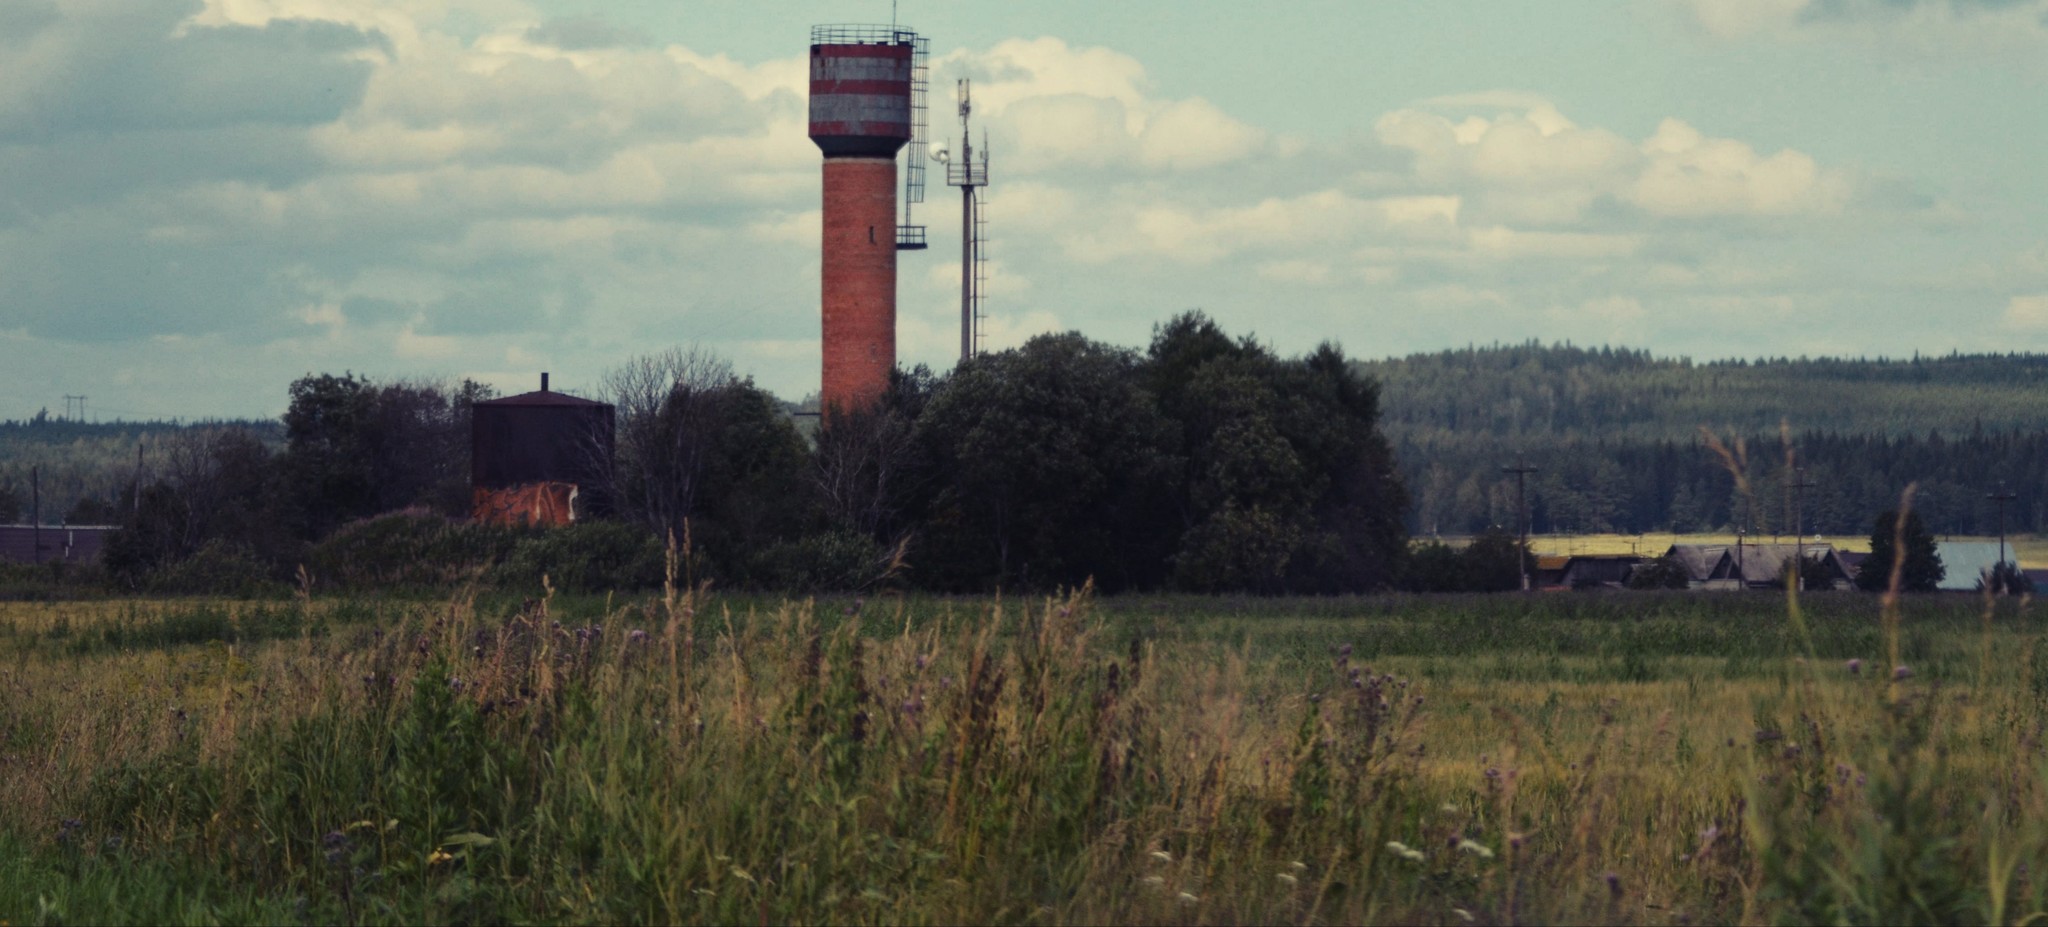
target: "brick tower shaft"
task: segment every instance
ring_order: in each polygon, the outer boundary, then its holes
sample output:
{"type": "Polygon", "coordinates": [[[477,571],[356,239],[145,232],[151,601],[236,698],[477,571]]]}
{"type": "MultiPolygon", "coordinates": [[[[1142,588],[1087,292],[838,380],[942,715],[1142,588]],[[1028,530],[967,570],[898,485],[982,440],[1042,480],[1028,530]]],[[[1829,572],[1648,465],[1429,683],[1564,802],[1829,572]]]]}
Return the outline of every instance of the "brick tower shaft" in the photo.
{"type": "Polygon", "coordinates": [[[822,316],[823,354],[821,405],[826,410],[868,407],[885,392],[896,361],[895,333],[897,161],[892,157],[838,157],[825,159],[823,169],[822,316]]]}

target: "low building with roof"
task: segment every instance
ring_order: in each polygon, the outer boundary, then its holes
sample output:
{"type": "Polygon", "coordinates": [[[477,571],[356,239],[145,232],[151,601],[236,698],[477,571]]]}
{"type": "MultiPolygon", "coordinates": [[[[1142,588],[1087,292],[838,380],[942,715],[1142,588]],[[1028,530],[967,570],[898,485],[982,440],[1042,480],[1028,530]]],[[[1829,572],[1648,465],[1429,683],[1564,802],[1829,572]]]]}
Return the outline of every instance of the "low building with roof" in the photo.
{"type": "Polygon", "coordinates": [[[515,396],[475,403],[472,408],[472,514],[479,521],[498,524],[565,525],[588,515],[603,515],[610,511],[611,468],[615,439],[615,410],[612,405],[549,390],[548,374],[542,373],[540,390],[515,396]]]}
{"type": "Polygon", "coordinates": [[[1674,544],[1664,554],[1685,569],[1693,588],[1726,589],[1764,588],[1782,583],[1786,566],[1800,555],[1820,562],[1828,574],[1832,588],[1845,588],[1853,584],[1854,572],[1830,543],[1807,542],[1802,544],[1784,543],[1740,543],[1732,545],[1706,545],[1674,544]]]}
{"type": "Polygon", "coordinates": [[[90,563],[98,560],[109,536],[119,526],[103,525],[0,525],[0,561],[23,563],[63,562],[68,563],[90,563]]]}
{"type": "Polygon", "coordinates": [[[1624,588],[1634,570],[1646,558],[1633,554],[1601,554],[1597,555],[1572,555],[1560,573],[1559,586],[1569,589],[1624,588]]]}

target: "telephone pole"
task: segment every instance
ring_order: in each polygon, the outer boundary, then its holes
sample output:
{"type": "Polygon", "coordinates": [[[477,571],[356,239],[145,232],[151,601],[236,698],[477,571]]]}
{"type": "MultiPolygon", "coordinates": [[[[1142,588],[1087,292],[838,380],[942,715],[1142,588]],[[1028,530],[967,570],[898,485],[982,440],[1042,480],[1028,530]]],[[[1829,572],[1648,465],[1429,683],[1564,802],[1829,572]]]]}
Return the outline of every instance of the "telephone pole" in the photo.
{"type": "Polygon", "coordinates": [[[2006,504],[2016,499],[2017,495],[2001,484],[2000,489],[1996,492],[1987,494],[1986,498],[1996,503],[1999,538],[1999,566],[2003,567],[2005,563],[2006,543],[2005,518],[2005,510],[2006,504]]]}
{"type": "Polygon", "coordinates": [[[1527,475],[1536,472],[1538,468],[1528,465],[1524,460],[1515,465],[1502,467],[1502,471],[1517,476],[1517,514],[1519,545],[1517,566],[1519,572],[1522,591],[1527,592],[1531,590],[1532,586],[1528,570],[1529,552],[1527,530],[1527,512],[1525,500],[1525,479],[1527,475]]]}
{"type": "Polygon", "coordinates": [[[1792,581],[1800,588],[1804,589],[1803,508],[1803,499],[1805,490],[1814,486],[1807,478],[1804,468],[1795,469],[1795,481],[1792,485],[1795,495],[1793,518],[1795,527],[1794,573],[1792,581]]]}

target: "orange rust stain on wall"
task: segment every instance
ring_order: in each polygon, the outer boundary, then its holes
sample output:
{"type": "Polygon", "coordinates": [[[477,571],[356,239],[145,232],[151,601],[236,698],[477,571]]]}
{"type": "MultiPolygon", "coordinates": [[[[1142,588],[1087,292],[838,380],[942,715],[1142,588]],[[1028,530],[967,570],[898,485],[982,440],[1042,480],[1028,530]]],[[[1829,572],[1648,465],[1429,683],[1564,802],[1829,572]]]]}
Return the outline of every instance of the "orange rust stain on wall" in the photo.
{"type": "Polygon", "coordinates": [[[496,489],[476,488],[473,495],[473,518],[480,523],[513,526],[566,526],[576,521],[575,509],[578,487],[572,483],[550,481],[496,489]]]}

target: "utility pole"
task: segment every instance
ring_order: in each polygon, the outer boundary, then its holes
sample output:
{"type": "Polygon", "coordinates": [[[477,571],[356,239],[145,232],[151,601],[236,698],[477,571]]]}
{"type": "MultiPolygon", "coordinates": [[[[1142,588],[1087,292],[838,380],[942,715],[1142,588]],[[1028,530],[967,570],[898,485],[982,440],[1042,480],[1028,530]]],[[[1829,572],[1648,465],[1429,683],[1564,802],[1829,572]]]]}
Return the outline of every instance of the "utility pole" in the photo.
{"type": "Polygon", "coordinates": [[[2001,484],[1998,491],[1988,494],[1986,498],[1996,503],[1999,538],[1999,554],[1998,565],[2003,567],[2005,563],[2006,543],[2005,520],[2005,508],[2006,504],[2016,499],[2017,495],[2001,484]]]}
{"type": "Polygon", "coordinates": [[[1795,471],[1795,482],[1791,485],[1796,495],[1793,516],[1795,528],[1794,575],[1792,582],[1797,586],[1803,589],[1804,569],[1803,528],[1803,498],[1805,490],[1815,485],[1807,480],[1805,468],[1799,468],[1795,471]]]}
{"type": "Polygon", "coordinates": [[[32,562],[40,563],[42,559],[42,546],[40,542],[40,491],[39,466],[32,466],[31,474],[32,490],[32,512],[31,516],[32,534],[32,562]]]}
{"type": "Polygon", "coordinates": [[[1503,467],[1502,472],[1515,474],[1517,481],[1517,509],[1519,542],[1518,567],[1522,591],[1527,592],[1531,590],[1532,586],[1527,564],[1529,556],[1527,528],[1527,512],[1525,500],[1525,479],[1528,474],[1536,472],[1538,468],[1529,465],[1524,461],[1519,461],[1516,465],[1503,467]]]}

